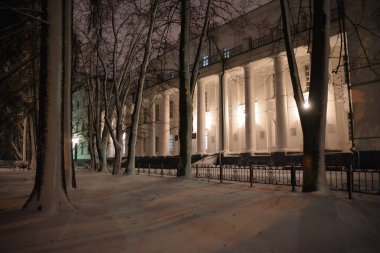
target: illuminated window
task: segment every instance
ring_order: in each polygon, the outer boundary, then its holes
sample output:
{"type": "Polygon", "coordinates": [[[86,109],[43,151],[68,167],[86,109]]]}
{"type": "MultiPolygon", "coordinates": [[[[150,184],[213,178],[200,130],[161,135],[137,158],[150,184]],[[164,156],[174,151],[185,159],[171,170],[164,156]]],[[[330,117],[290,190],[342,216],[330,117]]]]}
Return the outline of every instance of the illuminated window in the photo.
{"type": "Polygon", "coordinates": [[[173,118],[174,114],[174,103],[171,99],[170,104],[170,118],[173,118]]]}
{"type": "Polygon", "coordinates": [[[147,151],[147,138],[144,136],[146,136],[145,132],[142,132],[142,139],[143,151],[144,155],[147,151]]]}
{"type": "Polygon", "coordinates": [[[156,121],[160,121],[160,113],[159,115],[160,111],[159,108],[159,104],[156,104],[155,107],[155,111],[156,121]]]}
{"type": "Polygon", "coordinates": [[[205,134],[205,148],[207,152],[208,149],[208,132],[206,129],[205,134]]]}
{"type": "Polygon", "coordinates": [[[203,56],[202,62],[202,66],[205,67],[209,65],[209,57],[210,56],[207,55],[203,56]]]}
{"type": "Polygon", "coordinates": [[[274,99],[275,97],[276,90],[275,89],[275,83],[276,79],[275,78],[275,74],[272,74],[274,75],[268,77],[266,80],[266,97],[269,101],[269,99],[274,99]]]}
{"type": "Polygon", "coordinates": [[[352,122],[349,111],[347,114],[348,126],[349,141],[350,140],[354,139],[353,138],[352,127],[352,122]]]}
{"type": "Polygon", "coordinates": [[[230,50],[228,48],[224,48],[226,49],[223,49],[223,58],[226,59],[230,58],[230,50]]]}
{"type": "Polygon", "coordinates": [[[208,108],[208,99],[207,92],[205,92],[205,111],[208,112],[209,111],[208,108]]]}
{"type": "Polygon", "coordinates": [[[244,126],[245,122],[245,116],[246,118],[245,111],[245,104],[240,104],[242,105],[239,105],[237,114],[238,116],[238,126],[240,127],[244,126]]]}
{"type": "Polygon", "coordinates": [[[148,119],[147,121],[148,115],[148,113],[146,108],[143,108],[143,123],[147,123],[148,119]]]}
{"type": "Polygon", "coordinates": [[[305,92],[308,92],[309,91],[310,83],[310,65],[306,65],[304,66],[305,80],[305,92]]]}
{"type": "Polygon", "coordinates": [[[170,134],[169,139],[169,152],[173,152],[174,148],[174,139],[172,134],[170,134]]]}

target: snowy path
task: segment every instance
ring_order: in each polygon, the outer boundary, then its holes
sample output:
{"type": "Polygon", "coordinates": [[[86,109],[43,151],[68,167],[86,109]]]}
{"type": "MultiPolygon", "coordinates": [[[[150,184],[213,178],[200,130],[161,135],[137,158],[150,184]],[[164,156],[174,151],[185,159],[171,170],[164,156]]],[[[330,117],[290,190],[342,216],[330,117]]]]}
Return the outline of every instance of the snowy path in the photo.
{"type": "Polygon", "coordinates": [[[289,187],[262,185],[255,185],[251,188],[246,185],[211,183],[173,178],[111,176],[94,173],[79,172],[77,178],[79,189],[70,191],[69,196],[77,210],[67,214],[48,215],[17,210],[25,201],[33,185],[33,175],[29,172],[16,172],[0,169],[0,252],[148,252],[310,252],[380,252],[380,197],[355,194],[355,200],[346,200],[346,194],[330,199],[311,194],[291,193],[289,187]]]}

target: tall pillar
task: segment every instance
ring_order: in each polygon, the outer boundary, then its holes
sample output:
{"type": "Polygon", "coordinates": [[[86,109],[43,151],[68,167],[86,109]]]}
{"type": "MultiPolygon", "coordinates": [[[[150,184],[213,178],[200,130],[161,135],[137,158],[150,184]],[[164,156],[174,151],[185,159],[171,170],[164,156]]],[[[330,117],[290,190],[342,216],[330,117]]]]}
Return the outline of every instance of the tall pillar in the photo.
{"type": "Polygon", "coordinates": [[[163,111],[162,115],[163,115],[162,121],[161,134],[161,141],[160,154],[163,156],[168,156],[169,154],[169,148],[170,128],[170,102],[169,91],[164,91],[162,97],[163,100],[162,105],[163,111]]]}
{"type": "Polygon", "coordinates": [[[286,59],[284,55],[278,55],[274,57],[274,80],[275,84],[276,104],[276,131],[277,151],[283,152],[286,151],[288,145],[287,140],[288,125],[287,122],[287,99],[286,88],[285,75],[286,59]]]}
{"type": "Polygon", "coordinates": [[[205,84],[200,80],[198,80],[197,85],[197,153],[202,154],[206,153],[205,146],[205,86],[204,88],[205,84]]]}
{"type": "Polygon", "coordinates": [[[255,151],[256,147],[256,137],[255,114],[255,96],[254,91],[253,72],[253,68],[251,64],[247,64],[249,65],[244,66],[244,70],[245,100],[245,128],[246,150],[247,152],[251,152],[255,151]]]}
{"type": "Polygon", "coordinates": [[[149,136],[148,154],[150,156],[155,156],[156,138],[156,127],[155,120],[156,122],[155,107],[155,99],[156,99],[154,95],[152,95],[150,101],[149,115],[148,119],[150,123],[149,136]]]}
{"type": "Polygon", "coordinates": [[[220,80],[220,104],[219,108],[221,108],[221,110],[219,110],[220,116],[219,114],[220,122],[220,132],[219,130],[220,136],[220,150],[223,151],[229,151],[229,118],[228,91],[227,82],[228,76],[227,78],[227,73],[223,73],[219,76],[220,80]]]}

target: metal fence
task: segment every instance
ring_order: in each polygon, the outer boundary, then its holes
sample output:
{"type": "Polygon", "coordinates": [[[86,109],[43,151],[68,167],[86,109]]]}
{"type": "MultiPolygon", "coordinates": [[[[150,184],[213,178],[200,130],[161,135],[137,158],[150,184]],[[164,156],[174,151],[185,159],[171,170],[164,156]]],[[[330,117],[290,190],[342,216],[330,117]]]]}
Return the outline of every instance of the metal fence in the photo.
{"type": "MultiPolygon", "coordinates": [[[[193,177],[207,180],[231,181],[250,183],[252,185],[256,183],[264,184],[287,185],[291,186],[294,191],[298,187],[302,187],[303,181],[303,171],[301,166],[278,166],[256,165],[245,166],[233,165],[193,165],[192,170],[193,177]]],[[[328,184],[332,190],[376,194],[380,194],[380,170],[352,170],[344,166],[326,166],[326,176],[328,184]]],[[[148,165],[148,168],[137,168],[137,174],[143,174],[159,176],[177,176],[177,168],[168,168],[160,167],[151,168],[148,165]]]]}

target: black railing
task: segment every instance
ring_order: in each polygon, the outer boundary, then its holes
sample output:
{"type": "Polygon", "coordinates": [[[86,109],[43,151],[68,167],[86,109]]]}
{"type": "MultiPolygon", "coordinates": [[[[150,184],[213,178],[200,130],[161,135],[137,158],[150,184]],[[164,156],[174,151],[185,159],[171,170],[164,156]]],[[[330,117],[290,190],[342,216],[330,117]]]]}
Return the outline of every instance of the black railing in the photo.
{"type": "MultiPolygon", "coordinates": [[[[292,186],[293,191],[298,187],[302,187],[303,181],[303,170],[301,166],[283,166],[261,165],[221,165],[209,165],[199,164],[192,167],[192,173],[194,178],[204,179],[208,180],[230,181],[250,183],[252,185],[257,183],[262,184],[266,184],[285,185],[292,186]]],[[[344,191],[349,191],[373,194],[380,194],[380,170],[351,170],[350,167],[340,166],[326,166],[326,174],[327,182],[331,190],[344,191]]],[[[150,165],[141,168],[138,164],[137,174],[144,174],[163,177],[166,176],[177,176],[177,168],[173,167],[161,166],[150,167],[150,165]]]]}

